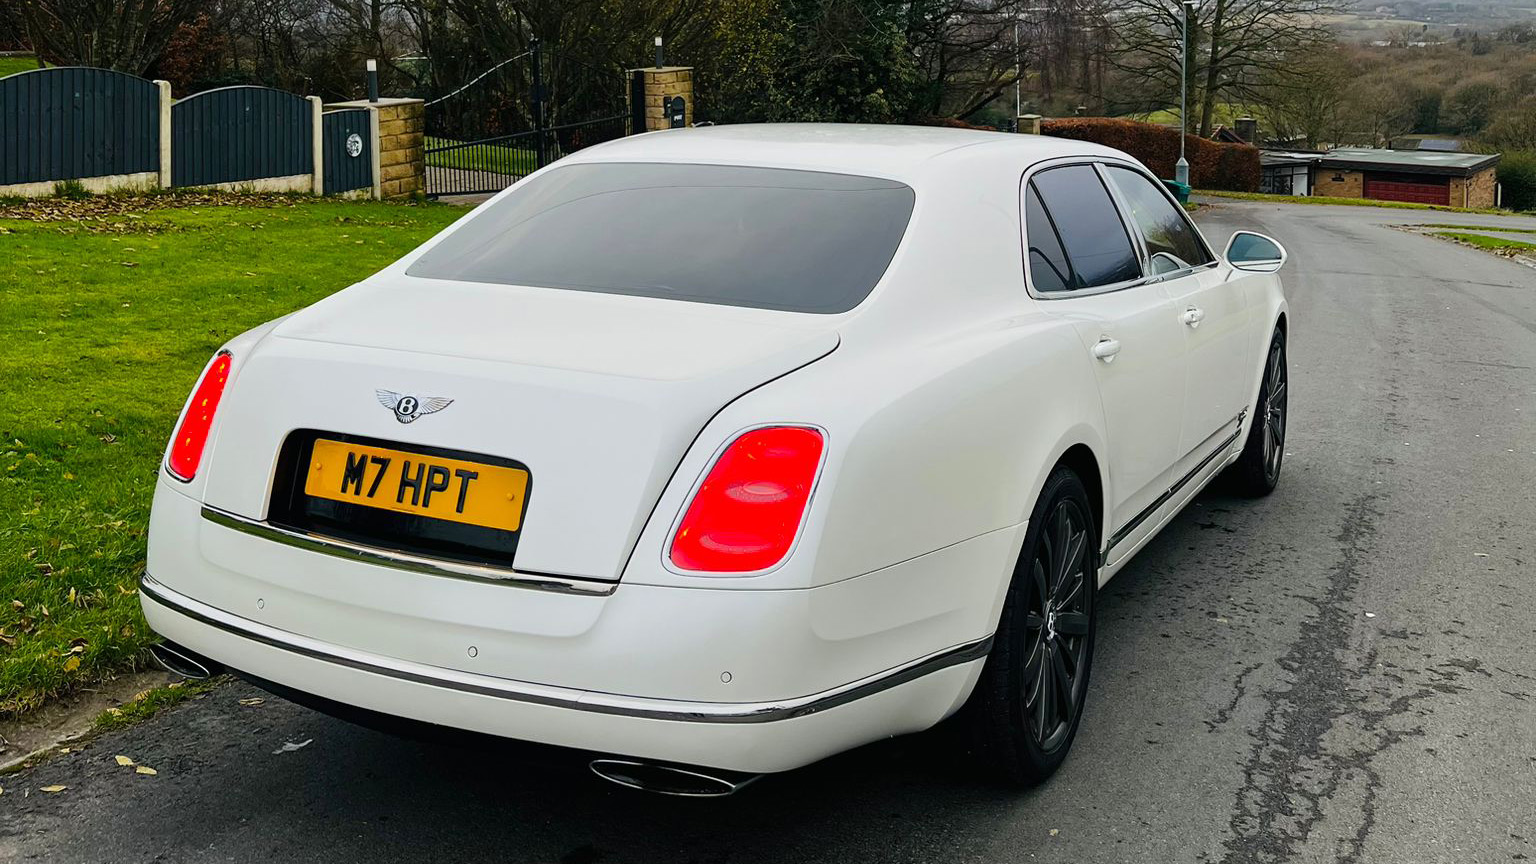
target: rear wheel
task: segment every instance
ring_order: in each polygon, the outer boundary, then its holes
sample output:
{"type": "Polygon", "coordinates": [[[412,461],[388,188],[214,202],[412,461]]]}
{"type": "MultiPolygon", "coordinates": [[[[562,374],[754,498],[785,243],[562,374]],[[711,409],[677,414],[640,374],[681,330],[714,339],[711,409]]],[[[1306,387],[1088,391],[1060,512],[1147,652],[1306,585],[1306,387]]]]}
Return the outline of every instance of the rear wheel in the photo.
{"type": "Polygon", "coordinates": [[[1066,758],[1082,716],[1093,650],[1099,547],[1090,501],[1081,480],[1069,469],[1059,466],[1047,481],[1031,517],[1023,550],[1016,566],[992,649],[969,704],[977,754],[985,770],[1013,784],[1034,785],[1048,778],[1066,758]]]}
{"type": "Polygon", "coordinates": [[[1262,383],[1248,437],[1241,455],[1228,471],[1229,486],[1235,493],[1251,497],[1260,497],[1270,494],[1276,487],[1283,462],[1288,410],[1288,381],[1286,355],[1285,332],[1276,327],[1269,349],[1262,383]]]}

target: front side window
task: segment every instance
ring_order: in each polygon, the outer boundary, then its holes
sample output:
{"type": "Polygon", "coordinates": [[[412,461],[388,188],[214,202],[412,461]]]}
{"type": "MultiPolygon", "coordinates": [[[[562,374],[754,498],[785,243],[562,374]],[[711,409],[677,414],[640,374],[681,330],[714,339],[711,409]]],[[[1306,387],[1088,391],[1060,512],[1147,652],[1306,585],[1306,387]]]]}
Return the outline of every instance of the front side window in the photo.
{"type": "Polygon", "coordinates": [[[1138,227],[1146,243],[1152,273],[1161,274],[1206,264],[1213,260],[1186,218],[1154,182],[1138,171],[1121,166],[1106,166],[1106,171],[1126,202],[1130,217],[1138,227]]]}
{"type": "Polygon", "coordinates": [[[638,296],[809,313],[842,313],[861,303],[885,273],[906,230],[916,198],[911,187],[886,179],[808,171],[720,165],[640,163],[588,163],[564,166],[526,181],[426,252],[406,270],[410,276],[638,296]]]}
{"type": "Polygon", "coordinates": [[[1109,194],[1092,165],[1074,165],[1040,171],[1031,180],[1025,196],[1026,229],[1032,283],[1038,291],[1081,290],[1128,281],[1142,276],[1138,254],[1109,194]],[[1055,255],[1059,256],[1066,269],[1041,267],[1055,255]],[[1065,287],[1053,287],[1058,278],[1065,287]]]}

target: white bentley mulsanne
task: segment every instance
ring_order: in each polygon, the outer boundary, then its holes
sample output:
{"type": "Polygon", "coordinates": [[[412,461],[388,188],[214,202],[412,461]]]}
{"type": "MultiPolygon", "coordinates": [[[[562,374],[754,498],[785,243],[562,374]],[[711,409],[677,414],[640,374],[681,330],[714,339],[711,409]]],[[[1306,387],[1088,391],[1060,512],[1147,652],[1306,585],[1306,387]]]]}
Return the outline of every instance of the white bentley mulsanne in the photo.
{"type": "Polygon", "coordinates": [[[588,148],[519,182],[387,269],[310,307],[232,339],[208,364],[175,428],[155,495],[142,603],[167,665],[194,675],[225,668],[317,705],[577,749],[603,777],[641,788],[689,795],[728,794],[756,775],[795,768],[879,738],[923,730],[959,712],[987,769],[1018,784],[1042,781],[1064,760],[1085,707],[1098,589],[1218,474],[1244,495],[1267,495],[1279,479],[1285,430],[1287,308],[1277,274],[1285,253],[1272,239],[1240,231],[1218,256],[1159,181],[1120,151],[1054,138],[930,128],[770,125],[664,131],[588,148]]]}

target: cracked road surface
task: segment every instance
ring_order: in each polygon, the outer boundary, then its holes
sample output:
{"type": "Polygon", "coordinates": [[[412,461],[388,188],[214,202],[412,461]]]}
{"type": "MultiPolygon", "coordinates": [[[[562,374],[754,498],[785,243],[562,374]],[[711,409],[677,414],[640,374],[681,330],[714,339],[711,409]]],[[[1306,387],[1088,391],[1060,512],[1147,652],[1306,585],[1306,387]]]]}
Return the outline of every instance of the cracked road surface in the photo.
{"type": "Polygon", "coordinates": [[[1257,503],[1206,493],[1104,591],[1089,710],[1071,758],[1050,784],[1026,794],[973,783],[938,732],[874,745],[792,774],[765,779],[731,800],[691,801],[646,796],[609,786],[571,766],[535,763],[516,750],[485,752],[400,740],[323,716],[270,696],[260,705],[239,704],[260,692],[240,682],[21,774],[0,778],[0,860],[64,862],[794,862],[1503,862],[1536,859],[1536,389],[1536,270],[1471,249],[1385,227],[1414,221],[1493,223],[1489,217],[1381,209],[1221,202],[1197,217],[1218,246],[1236,226],[1277,236],[1292,252],[1286,275],[1292,306],[1290,443],[1280,489],[1257,503]],[[159,770],[149,777],[114,762],[120,753],[159,770]]]}

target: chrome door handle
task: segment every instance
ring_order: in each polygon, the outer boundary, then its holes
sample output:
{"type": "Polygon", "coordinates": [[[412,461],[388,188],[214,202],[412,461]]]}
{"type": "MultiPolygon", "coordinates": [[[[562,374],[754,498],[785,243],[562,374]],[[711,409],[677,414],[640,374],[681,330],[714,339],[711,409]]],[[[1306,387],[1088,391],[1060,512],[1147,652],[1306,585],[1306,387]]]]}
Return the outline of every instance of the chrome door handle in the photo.
{"type": "Polygon", "coordinates": [[[1181,321],[1192,328],[1198,327],[1199,323],[1203,320],[1205,314],[1202,309],[1194,306],[1190,306],[1181,314],[1181,321]]]}
{"type": "Polygon", "coordinates": [[[1112,362],[1121,350],[1121,343],[1117,340],[1106,336],[1101,338],[1092,348],[1093,355],[1107,364],[1112,362]]]}

